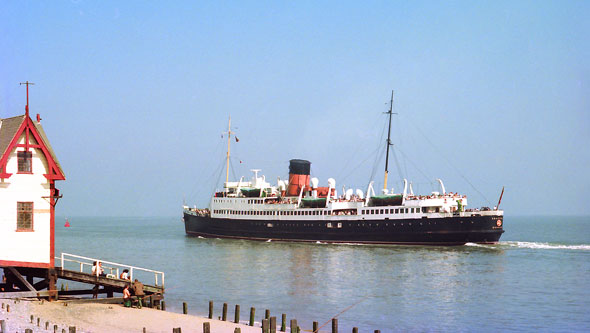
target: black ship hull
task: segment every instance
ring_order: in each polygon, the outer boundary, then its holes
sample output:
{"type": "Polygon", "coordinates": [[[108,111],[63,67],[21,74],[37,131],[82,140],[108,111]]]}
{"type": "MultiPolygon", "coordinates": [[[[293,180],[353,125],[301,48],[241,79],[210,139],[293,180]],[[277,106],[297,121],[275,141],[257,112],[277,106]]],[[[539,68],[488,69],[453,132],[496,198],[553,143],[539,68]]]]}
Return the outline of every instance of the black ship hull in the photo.
{"type": "Polygon", "coordinates": [[[318,220],[259,220],[214,218],[196,215],[184,212],[185,233],[191,236],[200,236],[208,238],[228,238],[266,241],[270,240],[275,241],[382,244],[433,245],[462,245],[466,243],[477,243],[492,244],[498,242],[503,232],[503,217],[495,215],[491,216],[457,216],[441,218],[366,220],[338,220],[334,221],[318,220]]]}

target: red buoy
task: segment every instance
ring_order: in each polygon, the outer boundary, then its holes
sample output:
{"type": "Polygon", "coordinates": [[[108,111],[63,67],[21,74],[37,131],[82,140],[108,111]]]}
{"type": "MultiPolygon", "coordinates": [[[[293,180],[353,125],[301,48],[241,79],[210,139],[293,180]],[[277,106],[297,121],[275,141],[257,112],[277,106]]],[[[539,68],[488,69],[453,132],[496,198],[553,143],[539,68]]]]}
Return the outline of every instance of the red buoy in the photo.
{"type": "Polygon", "coordinates": [[[67,218],[64,226],[65,227],[70,227],[70,224],[67,218]]]}

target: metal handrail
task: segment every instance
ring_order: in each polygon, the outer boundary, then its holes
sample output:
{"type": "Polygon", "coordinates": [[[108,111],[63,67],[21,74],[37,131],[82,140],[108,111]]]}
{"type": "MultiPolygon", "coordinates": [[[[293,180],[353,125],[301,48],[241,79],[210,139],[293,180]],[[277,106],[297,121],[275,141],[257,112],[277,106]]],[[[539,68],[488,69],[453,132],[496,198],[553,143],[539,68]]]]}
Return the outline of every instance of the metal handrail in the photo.
{"type": "MultiPolygon", "coordinates": [[[[150,272],[154,273],[155,282],[155,286],[158,286],[158,275],[161,275],[161,287],[164,287],[165,276],[164,272],[133,266],[107,261],[99,259],[81,256],[65,253],[61,253],[61,257],[54,257],[61,260],[61,266],[64,270],[66,261],[71,262],[80,263],[80,272],[83,272],[84,265],[94,266],[92,265],[94,264],[81,261],[65,258],[67,256],[75,258],[80,259],[86,260],[94,262],[100,262],[106,264],[113,265],[118,267],[110,267],[106,266],[103,268],[109,269],[112,275],[114,270],[116,270],[116,277],[119,278],[119,268],[120,267],[124,268],[128,268],[130,272],[130,280],[133,280],[133,274],[134,270],[141,271],[150,272]]],[[[99,276],[98,270],[94,273],[99,276]]]]}

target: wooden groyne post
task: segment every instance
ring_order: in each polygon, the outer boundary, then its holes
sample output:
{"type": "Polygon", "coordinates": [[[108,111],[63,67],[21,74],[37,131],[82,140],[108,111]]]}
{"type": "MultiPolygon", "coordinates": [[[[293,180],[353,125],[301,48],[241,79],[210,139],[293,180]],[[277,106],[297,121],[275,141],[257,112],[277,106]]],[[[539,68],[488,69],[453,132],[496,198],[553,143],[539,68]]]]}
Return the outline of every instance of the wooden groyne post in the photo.
{"type": "Polygon", "coordinates": [[[236,305],[235,308],[235,318],[234,322],[237,324],[239,324],[240,314],[240,305],[236,305]]]}
{"type": "Polygon", "coordinates": [[[227,321],[227,315],[228,305],[227,303],[223,303],[222,314],[222,321],[227,321]]]}
{"type": "Polygon", "coordinates": [[[277,317],[274,316],[270,317],[270,333],[276,333],[276,318],[277,317]]]}
{"type": "Polygon", "coordinates": [[[254,326],[255,309],[254,307],[251,307],[250,311],[250,315],[249,326],[254,326]]]}

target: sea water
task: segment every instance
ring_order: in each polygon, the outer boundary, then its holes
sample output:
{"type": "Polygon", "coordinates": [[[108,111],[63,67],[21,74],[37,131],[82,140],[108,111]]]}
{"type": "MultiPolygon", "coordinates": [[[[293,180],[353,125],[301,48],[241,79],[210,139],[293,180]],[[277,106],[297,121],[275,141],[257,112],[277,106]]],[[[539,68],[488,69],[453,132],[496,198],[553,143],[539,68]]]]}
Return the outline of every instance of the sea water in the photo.
{"type": "MultiPolygon", "coordinates": [[[[107,218],[85,217],[68,218],[72,226],[66,229],[60,221],[56,227],[56,256],[63,252],[157,270],[165,272],[165,298],[168,311],[182,312],[182,302],[187,302],[190,314],[207,316],[209,300],[214,301],[214,317],[221,316],[222,303],[229,303],[228,319],[233,319],[234,304],[241,305],[241,320],[248,320],[250,307],[256,307],[256,321],[260,322],[267,308],[279,321],[283,312],[289,319],[297,319],[302,329],[312,329],[312,321],[318,321],[324,331],[331,331],[330,319],[337,316],[341,332],[350,332],[353,327],[358,327],[360,332],[431,331],[590,331],[590,217],[504,217],[505,233],[497,245],[469,244],[457,247],[341,245],[314,243],[308,244],[198,238],[186,236],[180,214],[175,218],[107,218]]],[[[153,276],[143,276],[144,283],[153,284],[153,276]]]]}

